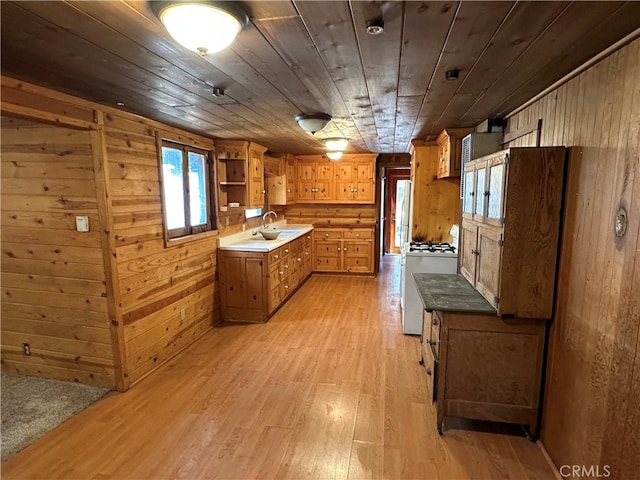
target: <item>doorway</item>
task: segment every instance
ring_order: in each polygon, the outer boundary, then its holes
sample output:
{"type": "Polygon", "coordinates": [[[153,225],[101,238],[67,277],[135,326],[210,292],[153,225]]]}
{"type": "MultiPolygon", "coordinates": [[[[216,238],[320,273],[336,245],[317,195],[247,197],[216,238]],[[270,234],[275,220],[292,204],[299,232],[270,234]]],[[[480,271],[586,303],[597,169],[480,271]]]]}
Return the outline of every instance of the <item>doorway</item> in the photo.
{"type": "Polygon", "coordinates": [[[403,243],[406,242],[410,224],[410,209],[411,193],[410,168],[387,168],[386,175],[384,202],[384,222],[383,239],[384,253],[400,253],[400,248],[403,243]]]}

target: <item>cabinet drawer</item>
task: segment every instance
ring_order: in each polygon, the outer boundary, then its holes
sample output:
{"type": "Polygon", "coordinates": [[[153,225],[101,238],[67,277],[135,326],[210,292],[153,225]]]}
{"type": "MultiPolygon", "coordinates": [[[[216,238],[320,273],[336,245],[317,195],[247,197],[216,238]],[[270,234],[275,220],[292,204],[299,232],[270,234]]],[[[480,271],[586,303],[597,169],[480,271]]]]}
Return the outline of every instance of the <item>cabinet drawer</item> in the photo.
{"type": "Polygon", "coordinates": [[[432,318],[433,314],[423,309],[422,318],[422,328],[420,342],[424,344],[424,343],[428,344],[428,340],[430,339],[431,325],[432,318]]]}
{"type": "Polygon", "coordinates": [[[430,321],[430,339],[440,341],[440,335],[441,323],[442,321],[440,312],[435,311],[431,316],[430,321]]]}
{"type": "Polygon", "coordinates": [[[282,269],[280,264],[277,264],[277,268],[270,269],[270,285],[272,286],[276,285],[281,282],[280,281],[284,274],[284,272],[282,269]]]}
{"type": "Polygon", "coordinates": [[[277,263],[282,257],[281,247],[277,248],[272,251],[268,253],[268,257],[270,265],[274,263],[277,263]]]}
{"type": "Polygon", "coordinates": [[[362,256],[355,257],[351,256],[345,258],[344,262],[345,264],[345,269],[349,272],[356,272],[367,273],[372,272],[371,263],[370,257],[362,256]]]}
{"type": "Polygon", "coordinates": [[[340,258],[337,256],[318,256],[317,254],[315,261],[315,270],[320,271],[340,271],[340,258]]]}
{"type": "Polygon", "coordinates": [[[343,238],[348,239],[373,239],[373,231],[369,229],[358,229],[356,230],[347,230],[343,232],[343,238]]]}
{"type": "Polygon", "coordinates": [[[314,238],[316,241],[321,240],[327,240],[342,239],[342,231],[337,229],[331,229],[323,230],[316,229],[314,232],[314,238]]]}
{"type": "Polygon", "coordinates": [[[322,241],[316,242],[315,249],[315,254],[319,256],[335,256],[337,257],[341,255],[341,242],[337,241],[322,241]]]}
{"type": "Polygon", "coordinates": [[[280,303],[281,301],[280,290],[280,286],[278,285],[273,285],[270,292],[269,301],[269,311],[273,311],[280,303]]]}

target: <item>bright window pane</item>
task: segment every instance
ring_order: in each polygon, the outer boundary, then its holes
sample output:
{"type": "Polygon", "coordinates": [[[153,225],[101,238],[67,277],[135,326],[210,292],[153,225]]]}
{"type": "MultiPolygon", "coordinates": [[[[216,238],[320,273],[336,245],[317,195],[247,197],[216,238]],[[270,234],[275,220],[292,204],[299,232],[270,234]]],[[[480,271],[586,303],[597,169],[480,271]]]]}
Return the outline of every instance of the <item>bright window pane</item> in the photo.
{"type": "Polygon", "coordinates": [[[189,170],[190,207],[190,212],[191,226],[203,225],[207,223],[206,195],[206,159],[204,155],[193,152],[188,152],[189,170]]]}
{"type": "Polygon", "coordinates": [[[185,225],[183,177],[182,158],[182,151],[177,149],[162,146],[163,170],[163,189],[167,227],[168,230],[183,228],[185,225]]]}

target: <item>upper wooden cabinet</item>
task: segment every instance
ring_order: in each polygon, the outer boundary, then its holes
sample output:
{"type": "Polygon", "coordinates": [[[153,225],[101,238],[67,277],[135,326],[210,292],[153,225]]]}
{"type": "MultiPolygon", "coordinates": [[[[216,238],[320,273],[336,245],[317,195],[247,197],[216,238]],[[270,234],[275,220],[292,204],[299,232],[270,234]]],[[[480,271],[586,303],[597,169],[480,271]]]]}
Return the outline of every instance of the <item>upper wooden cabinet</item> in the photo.
{"type": "Polygon", "coordinates": [[[269,202],[269,205],[291,205],[296,203],[296,156],[287,153],[286,157],[281,157],[265,156],[264,170],[269,202]]]}
{"type": "Polygon", "coordinates": [[[224,212],[234,208],[260,208],[264,206],[264,164],[263,155],[267,148],[251,142],[240,140],[214,140],[218,171],[218,194],[219,210],[224,212]],[[228,204],[238,203],[238,207],[233,207],[228,204]]]}
{"type": "Polygon", "coordinates": [[[285,196],[287,205],[296,204],[296,160],[295,156],[291,155],[287,155],[286,160],[286,168],[285,172],[286,178],[286,189],[285,196]]]}
{"type": "Polygon", "coordinates": [[[297,177],[296,198],[298,203],[324,203],[373,204],[375,200],[375,164],[376,154],[345,154],[339,162],[331,162],[323,155],[302,155],[297,157],[297,177]]]}
{"type": "Polygon", "coordinates": [[[463,137],[474,130],[472,129],[446,129],[441,132],[437,139],[439,164],[437,178],[459,177],[461,172],[461,142],[463,137]]]}
{"type": "Polygon", "coordinates": [[[336,200],[340,202],[349,203],[374,203],[375,199],[375,183],[374,179],[375,171],[375,154],[369,158],[354,159],[354,160],[347,159],[337,163],[337,177],[336,200]]]}
{"type": "Polygon", "coordinates": [[[565,165],[565,147],[532,147],[508,149],[470,162],[465,166],[465,180],[462,207],[462,233],[460,253],[460,271],[467,279],[497,310],[499,315],[544,319],[551,317],[553,304],[565,165]]]}

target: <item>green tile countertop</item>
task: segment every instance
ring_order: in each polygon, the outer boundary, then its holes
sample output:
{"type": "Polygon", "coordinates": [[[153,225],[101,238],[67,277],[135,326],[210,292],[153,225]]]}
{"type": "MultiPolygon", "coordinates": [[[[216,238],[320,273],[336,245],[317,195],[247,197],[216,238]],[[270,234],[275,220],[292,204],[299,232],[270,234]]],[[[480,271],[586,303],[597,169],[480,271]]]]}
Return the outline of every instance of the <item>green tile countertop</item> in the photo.
{"type": "Polygon", "coordinates": [[[451,311],[498,314],[496,310],[461,274],[442,274],[414,273],[412,275],[425,309],[430,312],[435,310],[442,311],[451,311]]]}

